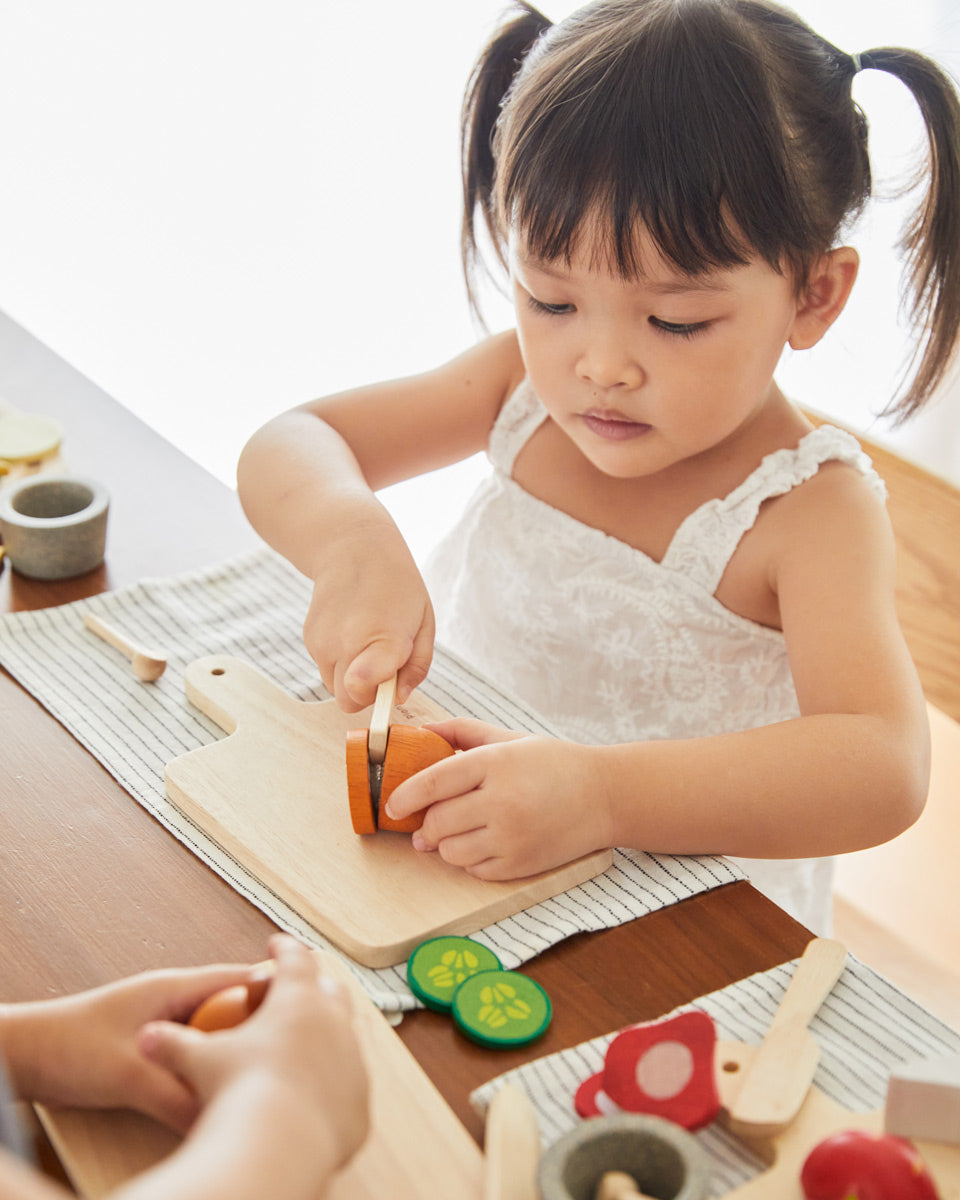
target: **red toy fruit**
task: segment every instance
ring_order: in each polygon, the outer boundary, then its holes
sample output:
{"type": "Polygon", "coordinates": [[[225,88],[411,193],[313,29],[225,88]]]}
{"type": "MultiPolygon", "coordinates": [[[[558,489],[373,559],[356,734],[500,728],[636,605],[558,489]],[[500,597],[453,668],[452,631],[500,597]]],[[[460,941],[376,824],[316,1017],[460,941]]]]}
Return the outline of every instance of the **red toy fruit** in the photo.
{"type": "Polygon", "coordinates": [[[818,1144],[805,1159],[800,1181],[805,1200],[939,1200],[939,1194],[925,1163],[912,1143],[892,1135],[878,1135],[859,1130],[849,1130],[830,1136],[818,1144]]]}

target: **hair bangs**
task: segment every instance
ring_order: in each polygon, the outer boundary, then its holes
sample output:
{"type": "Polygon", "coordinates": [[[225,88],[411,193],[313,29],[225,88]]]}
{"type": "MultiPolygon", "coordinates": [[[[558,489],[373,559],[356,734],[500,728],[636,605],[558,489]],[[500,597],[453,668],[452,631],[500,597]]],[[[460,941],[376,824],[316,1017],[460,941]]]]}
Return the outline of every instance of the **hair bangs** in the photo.
{"type": "Polygon", "coordinates": [[[557,66],[564,47],[551,47],[552,93],[546,103],[536,60],[523,75],[504,109],[497,133],[497,206],[501,227],[518,231],[530,253],[547,261],[565,259],[585,248],[607,268],[627,278],[639,275],[637,227],[641,224],[667,262],[690,276],[742,264],[757,254],[775,268],[803,266],[799,248],[809,244],[809,228],[783,136],[758,48],[728,11],[689,2],[650,6],[639,30],[636,5],[631,5],[633,28],[617,30],[602,54],[557,66]],[[686,28],[685,11],[697,13],[696,31],[686,28]],[[717,25],[712,37],[703,25],[712,19],[717,25]]]}

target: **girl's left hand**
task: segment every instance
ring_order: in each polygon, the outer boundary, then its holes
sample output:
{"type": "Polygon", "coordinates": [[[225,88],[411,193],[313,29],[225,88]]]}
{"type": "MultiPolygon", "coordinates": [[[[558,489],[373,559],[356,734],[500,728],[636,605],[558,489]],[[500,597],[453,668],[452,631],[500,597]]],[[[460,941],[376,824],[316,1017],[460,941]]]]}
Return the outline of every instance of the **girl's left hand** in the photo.
{"type": "Polygon", "coordinates": [[[427,726],[463,753],[446,759],[410,777],[395,789],[386,807],[390,817],[401,817],[427,808],[421,829],[412,836],[416,850],[437,851],[442,859],[481,879],[498,880],[521,878],[553,868],[612,844],[608,839],[611,822],[598,781],[595,748],[555,739],[509,732],[474,719],[456,719],[427,726]]]}

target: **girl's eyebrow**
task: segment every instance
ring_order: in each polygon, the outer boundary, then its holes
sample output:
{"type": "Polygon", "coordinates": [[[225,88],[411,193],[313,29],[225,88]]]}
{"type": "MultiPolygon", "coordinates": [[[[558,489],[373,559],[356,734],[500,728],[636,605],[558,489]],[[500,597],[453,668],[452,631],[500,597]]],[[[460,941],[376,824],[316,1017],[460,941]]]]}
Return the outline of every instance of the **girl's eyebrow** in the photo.
{"type": "Polygon", "coordinates": [[[647,281],[643,284],[651,291],[659,295],[669,295],[691,293],[725,293],[733,290],[730,284],[719,279],[706,277],[692,277],[688,279],[680,279],[673,281],[647,281]]]}
{"type": "MultiPolygon", "coordinates": [[[[726,293],[733,290],[731,284],[723,278],[716,276],[703,275],[661,280],[651,280],[641,276],[636,280],[647,290],[659,296],[707,293],[712,294],[726,293]]],[[[550,262],[518,252],[516,258],[518,265],[524,269],[529,269],[552,277],[560,281],[568,281],[569,275],[554,267],[550,262]]]]}

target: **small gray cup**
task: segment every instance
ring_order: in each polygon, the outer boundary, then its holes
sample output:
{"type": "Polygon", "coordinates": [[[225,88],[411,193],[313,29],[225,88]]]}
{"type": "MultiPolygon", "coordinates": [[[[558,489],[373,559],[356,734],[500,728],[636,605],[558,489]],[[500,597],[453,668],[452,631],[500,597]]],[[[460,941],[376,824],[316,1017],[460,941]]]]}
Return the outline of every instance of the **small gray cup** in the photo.
{"type": "Polygon", "coordinates": [[[678,1125],[655,1116],[624,1113],[585,1120],[549,1148],[540,1161],[537,1182],[542,1200],[593,1200],[599,1182],[606,1172],[618,1171],[632,1176],[643,1193],[660,1200],[701,1200],[706,1194],[709,1177],[708,1159],[692,1135],[678,1125]]]}
{"type": "Polygon", "coordinates": [[[0,491],[0,531],[6,556],[14,569],[24,576],[47,580],[68,578],[86,573],[98,567],[104,560],[109,497],[101,485],[79,477],[37,475],[25,478],[16,484],[0,491]]]}

